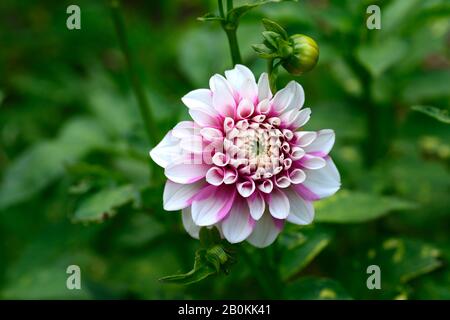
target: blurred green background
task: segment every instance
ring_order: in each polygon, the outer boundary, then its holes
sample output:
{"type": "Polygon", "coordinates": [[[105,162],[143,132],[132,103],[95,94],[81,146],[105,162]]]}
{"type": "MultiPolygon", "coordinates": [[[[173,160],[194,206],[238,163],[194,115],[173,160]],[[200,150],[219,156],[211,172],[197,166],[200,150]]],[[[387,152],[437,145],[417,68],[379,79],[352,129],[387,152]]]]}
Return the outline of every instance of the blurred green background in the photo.
{"type": "MultiPolygon", "coordinates": [[[[267,17],[280,23],[291,33],[302,33],[312,36],[320,46],[319,65],[311,72],[295,79],[305,88],[307,106],[311,107],[313,114],[307,129],[333,128],[336,132],[336,143],[332,155],[342,175],[342,190],[328,200],[316,202],[316,223],[307,227],[288,226],[273,246],[262,250],[243,245],[251,259],[237,252],[237,262],[227,275],[216,275],[189,287],[160,283],[159,277],[190,270],[199,241],[190,238],[181,226],[181,214],[162,210],[163,171],[150,164],[148,154],[150,148],[127,75],[126,62],[118,45],[108,1],[25,1],[1,0],[0,10],[0,299],[88,299],[257,298],[323,299],[331,298],[376,299],[450,299],[450,244],[449,239],[450,213],[450,125],[411,108],[430,105],[447,111],[450,107],[450,2],[443,0],[340,1],[318,0],[267,4],[243,16],[238,35],[244,62],[258,75],[265,70],[265,61],[258,58],[249,45],[262,42],[260,18],[267,17]],[[66,290],[66,267],[72,264],[80,265],[82,273],[82,290],[66,290]],[[366,7],[378,3],[382,14],[382,30],[366,29],[366,7]],[[381,290],[368,290],[366,268],[373,263],[381,267],[381,290]],[[66,9],[72,3],[81,7],[81,30],[68,30],[66,9]]],[[[131,48],[155,118],[154,126],[160,138],[179,121],[189,117],[179,98],[192,89],[207,86],[209,77],[232,67],[225,35],[218,24],[198,22],[196,18],[208,12],[217,12],[216,1],[172,0],[168,1],[126,1],[122,8],[131,48]]],[[[279,88],[293,78],[286,73],[280,73],[279,88]]]]}

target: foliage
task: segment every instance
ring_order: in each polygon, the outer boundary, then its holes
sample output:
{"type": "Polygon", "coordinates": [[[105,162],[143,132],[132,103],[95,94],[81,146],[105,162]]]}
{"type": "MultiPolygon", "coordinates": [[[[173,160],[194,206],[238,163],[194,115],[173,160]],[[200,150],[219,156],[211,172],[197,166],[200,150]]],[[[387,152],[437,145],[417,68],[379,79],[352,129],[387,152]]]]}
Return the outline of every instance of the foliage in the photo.
{"type": "MultiPolygon", "coordinates": [[[[280,70],[277,81],[280,87],[293,79],[301,83],[314,116],[306,129],[333,128],[336,132],[336,145],[331,153],[341,174],[343,187],[334,197],[315,203],[316,219],[312,226],[287,226],[274,245],[263,250],[246,245],[226,247],[222,242],[193,240],[183,229],[179,212],[164,212],[161,202],[164,180],[161,170],[152,165],[147,154],[151,147],[127,73],[127,65],[116,36],[107,2],[80,0],[82,30],[66,29],[66,2],[1,0],[0,6],[2,49],[0,53],[0,220],[0,298],[36,299],[43,298],[78,299],[130,298],[147,299],[197,298],[376,299],[448,299],[450,295],[450,242],[447,234],[450,223],[450,155],[448,113],[450,109],[448,39],[450,29],[448,0],[421,1],[236,1],[229,21],[240,21],[237,33],[243,61],[258,75],[266,69],[250,45],[261,42],[261,17],[275,21],[290,34],[310,34],[320,47],[320,58],[314,71],[296,78],[280,70]],[[369,4],[378,4],[382,12],[382,30],[368,30],[365,26],[365,11],[369,4]],[[83,290],[66,290],[66,268],[73,263],[82,269],[83,290]],[[367,267],[373,263],[380,266],[382,290],[367,290],[367,267]],[[194,268],[192,272],[160,281],[162,277],[194,268]],[[171,284],[167,281],[189,283],[191,276],[203,281],[188,285],[171,284]]],[[[206,87],[210,76],[231,67],[226,35],[220,29],[224,18],[212,13],[201,20],[217,20],[221,23],[201,23],[195,18],[218,10],[216,1],[172,0],[123,3],[122,10],[137,74],[150,104],[154,121],[152,129],[160,138],[179,121],[189,117],[179,98],[193,88],[206,87]]]]}

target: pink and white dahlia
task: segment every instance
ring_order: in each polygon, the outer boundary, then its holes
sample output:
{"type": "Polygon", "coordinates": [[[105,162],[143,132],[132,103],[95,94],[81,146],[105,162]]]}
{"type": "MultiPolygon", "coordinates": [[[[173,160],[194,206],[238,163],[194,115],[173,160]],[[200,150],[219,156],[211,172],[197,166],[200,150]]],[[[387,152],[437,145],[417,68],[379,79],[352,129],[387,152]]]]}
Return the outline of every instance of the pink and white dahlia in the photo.
{"type": "Polygon", "coordinates": [[[332,130],[306,131],[302,129],[311,116],[311,108],[302,108],[304,103],[304,92],[302,86],[293,81],[273,96],[270,89],[268,75],[263,72],[257,83],[251,71],[243,65],[236,65],[234,69],[225,71],[225,77],[217,74],[211,77],[208,89],[198,89],[190,92],[181,99],[188,108],[193,121],[184,121],[177,124],[150,153],[153,160],[164,169],[167,180],[164,191],[163,200],[165,210],[174,211],[182,209],[183,226],[191,236],[198,238],[200,228],[215,226],[230,243],[237,243],[246,240],[256,247],[264,247],[273,243],[283,227],[285,221],[301,225],[312,223],[314,216],[313,201],[332,195],[340,188],[340,177],[336,167],[328,155],[335,141],[335,135],[332,130]]]}

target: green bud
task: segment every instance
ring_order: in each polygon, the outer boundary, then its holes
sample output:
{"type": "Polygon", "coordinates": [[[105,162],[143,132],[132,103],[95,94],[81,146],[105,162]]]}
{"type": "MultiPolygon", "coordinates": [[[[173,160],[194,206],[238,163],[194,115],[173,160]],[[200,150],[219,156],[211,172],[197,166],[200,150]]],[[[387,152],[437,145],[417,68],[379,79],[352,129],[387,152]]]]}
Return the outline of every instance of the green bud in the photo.
{"type": "Polygon", "coordinates": [[[314,68],[318,61],[319,55],[319,48],[316,42],[311,38],[305,35],[300,34],[296,34],[289,37],[290,43],[293,50],[291,56],[282,59],[282,66],[290,73],[294,75],[299,75],[305,72],[309,71],[314,68]]]}

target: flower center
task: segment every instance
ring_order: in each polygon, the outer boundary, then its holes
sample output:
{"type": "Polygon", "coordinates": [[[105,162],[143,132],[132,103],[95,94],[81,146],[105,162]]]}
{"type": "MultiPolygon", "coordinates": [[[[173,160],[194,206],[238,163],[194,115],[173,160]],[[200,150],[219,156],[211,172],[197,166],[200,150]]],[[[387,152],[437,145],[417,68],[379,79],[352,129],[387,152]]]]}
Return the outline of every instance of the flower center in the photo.
{"type": "Polygon", "coordinates": [[[267,120],[262,117],[254,117],[257,119],[247,120],[247,119],[238,121],[235,125],[225,125],[225,131],[224,148],[227,155],[230,160],[230,164],[235,167],[241,176],[247,176],[255,180],[270,178],[284,170],[289,168],[292,163],[289,153],[291,148],[288,142],[292,137],[292,132],[289,130],[279,130],[280,118],[271,118],[267,120]]]}

